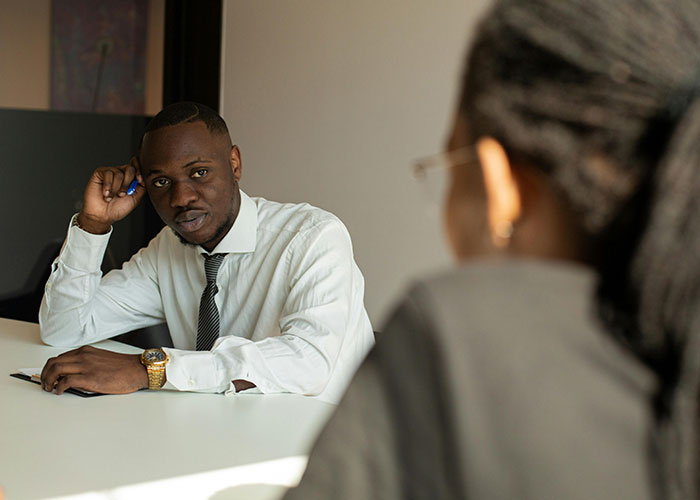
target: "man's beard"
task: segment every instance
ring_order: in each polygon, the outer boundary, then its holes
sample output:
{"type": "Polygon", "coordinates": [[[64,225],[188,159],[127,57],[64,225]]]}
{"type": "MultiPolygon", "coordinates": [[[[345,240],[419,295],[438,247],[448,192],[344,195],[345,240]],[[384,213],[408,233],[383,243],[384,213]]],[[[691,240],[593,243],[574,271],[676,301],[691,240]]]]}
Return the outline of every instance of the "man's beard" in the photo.
{"type": "Polygon", "coordinates": [[[176,235],[181,243],[186,246],[190,246],[194,247],[199,246],[203,246],[217,239],[221,236],[232,226],[232,222],[233,216],[229,214],[229,216],[217,229],[212,237],[208,240],[204,242],[200,243],[193,243],[187,240],[180,234],[171,227],[171,231],[176,235]]]}

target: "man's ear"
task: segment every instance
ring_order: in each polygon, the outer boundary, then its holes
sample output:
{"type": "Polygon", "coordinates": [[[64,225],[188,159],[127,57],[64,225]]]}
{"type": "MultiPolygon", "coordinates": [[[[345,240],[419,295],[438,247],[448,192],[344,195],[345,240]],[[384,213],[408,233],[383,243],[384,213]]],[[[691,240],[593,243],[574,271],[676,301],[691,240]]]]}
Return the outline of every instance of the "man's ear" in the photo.
{"type": "Polygon", "coordinates": [[[233,145],[231,151],[231,156],[230,161],[234,176],[237,182],[240,181],[242,174],[242,165],[241,154],[239,149],[237,145],[233,145]]]}
{"type": "Polygon", "coordinates": [[[513,230],[513,226],[520,217],[522,212],[522,198],[519,186],[514,175],[509,159],[502,145],[495,139],[491,137],[484,137],[477,140],[476,149],[480,166],[483,176],[487,200],[488,222],[492,244],[498,248],[504,248],[508,246],[513,230]]]}

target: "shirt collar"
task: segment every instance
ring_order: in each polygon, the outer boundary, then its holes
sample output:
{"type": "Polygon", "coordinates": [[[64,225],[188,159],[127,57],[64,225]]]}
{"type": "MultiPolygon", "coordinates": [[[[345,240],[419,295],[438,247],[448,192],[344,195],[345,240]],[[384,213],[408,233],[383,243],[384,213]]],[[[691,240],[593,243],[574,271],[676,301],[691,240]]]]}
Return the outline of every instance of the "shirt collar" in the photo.
{"type": "Polygon", "coordinates": [[[241,203],[238,215],[233,225],[228,232],[210,254],[225,253],[252,253],[256,247],[258,221],[257,214],[257,207],[254,201],[239,189],[241,199],[241,203]]]}

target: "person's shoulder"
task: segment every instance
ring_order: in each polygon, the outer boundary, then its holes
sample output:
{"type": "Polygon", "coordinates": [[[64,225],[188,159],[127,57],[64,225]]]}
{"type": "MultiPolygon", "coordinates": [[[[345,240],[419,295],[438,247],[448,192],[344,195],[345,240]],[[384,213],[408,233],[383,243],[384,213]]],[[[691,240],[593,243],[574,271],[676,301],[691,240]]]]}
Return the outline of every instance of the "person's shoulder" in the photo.
{"type": "Polygon", "coordinates": [[[594,272],[582,265],[560,261],[548,261],[533,259],[494,258],[478,260],[428,276],[414,283],[409,293],[416,296],[429,295],[439,299],[458,296],[460,300],[481,303],[488,301],[506,301],[511,299],[521,301],[529,299],[535,300],[548,299],[554,297],[574,297],[578,300],[592,295],[596,281],[594,272]]]}
{"type": "Polygon", "coordinates": [[[447,337],[461,337],[470,332],[468,342],[519,343],[547,339],[561,332],[599,331],[600,327],[592,315],[596,280],[594,272],[582,266],[573,264],[523,259],[490,259],[472,262],[417,281],[410,288],[404,299],[405,305],[431,329],[447,337]]]}
{"type": "Polygon", "coordinates": [[[258,228],[265,231],[295,234],[301,233],[306,234],[329,228],[337,227],[345,231],[345,227],[338,217],[330,212],[307,203],[284,203],[272,201],[259,197],[251,197],[257,207],[258,219],[258,228]]]}
{"type": "MultiPolygon", "coordinates": [[[[398,306],[387,331],[402,334],[411,329],[416,330],[415,334],[427,337],[446,358],[455,361],[468,353],[482,353],[487,359],[495,359],[504,352],[517,353],[521,362],[530,358],[534,364],[541,353],[541,345],[570,357],[582,350],[595,353],[594,357],[601,359],[611,350],[611,339],[601,334],[603,330],[594,313],[595,273],[581,266],[553,262],[503,258],[475,261],[420,280],[414,283],[398,306]]],[[[613,362],[620,362],[617,353],[613,362]]]]}

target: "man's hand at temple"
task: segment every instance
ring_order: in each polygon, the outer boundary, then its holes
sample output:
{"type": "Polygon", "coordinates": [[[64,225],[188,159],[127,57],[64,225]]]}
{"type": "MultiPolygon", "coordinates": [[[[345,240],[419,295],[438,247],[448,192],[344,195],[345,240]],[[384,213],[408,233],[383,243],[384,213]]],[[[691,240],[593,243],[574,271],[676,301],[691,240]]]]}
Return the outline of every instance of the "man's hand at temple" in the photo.
{"type": "Polygon", "coordinates": [[[85,189],[82,209],[78,216],[77,222],[82,229],[93,234],[102,234],[107,233],[113,223],[126,217],[138,204],[146,192],[136,158],[133,158],[130,164],[116,167],[100,167],[94,171],[85,189]],[[135,179],[138,183],[132,196],[127,194],[128,188],[135,179]]]}
{"type": "Polygon", "coordinates": [[[85,346],[49,359],[41,372],[42,389],[51,392],[55,389],[57,394],[61,394],[68,388],[80,389],[86,391],[110,394],[121,394],[130,393],[148,387],[148,377],[146,369],[142,364],[138,354],[132,355],[113,352],[89,346],[85,346]]]}

